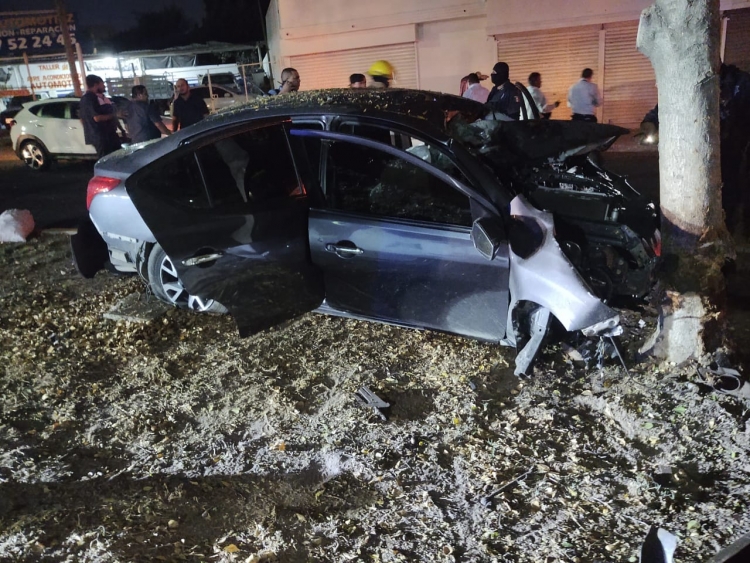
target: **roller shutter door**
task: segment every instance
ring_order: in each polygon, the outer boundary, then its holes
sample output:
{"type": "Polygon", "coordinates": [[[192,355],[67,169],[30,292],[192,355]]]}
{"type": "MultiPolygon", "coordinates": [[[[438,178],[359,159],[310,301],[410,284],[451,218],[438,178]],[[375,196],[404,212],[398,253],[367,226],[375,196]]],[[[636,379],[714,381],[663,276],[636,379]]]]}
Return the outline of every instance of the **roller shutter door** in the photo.
{"type": "Polygon", "coordinates": [[[603,70],[602,82],[604,102],[603,106],[602,121],[632,128],[639,125],[643,117],[657,102],[657,91],[654,72],[650,61],[636,49],[636,41],[638,21],[605,25],[605,66],[603,70]]]}
{"type": "Polygon", "coordinates": [[[416,54],[416,48],[414,43],[398,44],[295,56],[291,57],[291,66],[297,69],[301,78],[301,90],[348,87],[349,76],[354,73],[365,74],[374,61],[382,59],[389,61],[395,67],[395,81],[393,85],[397,87],[412,88],[418,88],[416,54]]]}
{"type": "Polygon", "coordinates": [[[560,101],[561,105],[552,114],[552,119],[570,119],[571,112],[566,103],[568,90],[572,84],[579,80],[583,68],[591,68],[594,72],[594,82],[601,86],[599,68],[599,34],[600,26],[588,26],[561,30],[549,30],[496,36],[499,60],[509,64],[511,81],[527,84],[529,73],[538,72],[542,74],[542,89],[549,102],[560,101]]]}
{"type": "Polygon", "coordinates": [[[724,60],[728,64],[733,64],[745,71],[750,72],[750,8],[746,9],[728,11],[723,14],[730,18],[727,24],[724,60]]]}

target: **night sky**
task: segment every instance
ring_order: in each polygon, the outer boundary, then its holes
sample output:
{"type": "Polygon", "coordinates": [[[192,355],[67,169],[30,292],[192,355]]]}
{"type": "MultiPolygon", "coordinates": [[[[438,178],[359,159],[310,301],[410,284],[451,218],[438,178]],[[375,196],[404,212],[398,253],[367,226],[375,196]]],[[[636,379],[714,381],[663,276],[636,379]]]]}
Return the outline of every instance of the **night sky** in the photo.
{"type": "MultiPolygon", "coordinates": [[[[105,24],[111,25],[116,31],[121,31],[133,26],[136,22],[134,14],[141,12],[152,12],[175,3],[182,8],[186,17],[196,23],[200,23],[204,15],[203,0],[65,0],[65,5],[68,11],[76,14],[78,25],[83,26],[105,24]]],[[[55,10],[54,0],[2,0],[0,12],[40,10],[55,10]]]]}

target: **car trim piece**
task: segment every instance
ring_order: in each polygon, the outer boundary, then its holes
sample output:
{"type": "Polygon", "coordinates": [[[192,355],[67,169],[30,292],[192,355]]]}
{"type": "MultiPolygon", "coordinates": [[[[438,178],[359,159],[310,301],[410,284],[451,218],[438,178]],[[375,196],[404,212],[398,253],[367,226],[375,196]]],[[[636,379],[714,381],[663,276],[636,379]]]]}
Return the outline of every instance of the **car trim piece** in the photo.
{"type": "Polygon", "coordinates": [[[225,254],[222,252],[216,252],[204,255],[196,256],[188,259],[182,260],[182,264],[186,266],[193,266],[203,264],[217,260],[225,254]]]}
{"type": "Polygon", "coordinates": [[[118,240],[129,243],[134,244],[139,242],[137,239],[114,233],[108,232],[102,232],[103,236],[105,236],[109,238],[118,240]]]}

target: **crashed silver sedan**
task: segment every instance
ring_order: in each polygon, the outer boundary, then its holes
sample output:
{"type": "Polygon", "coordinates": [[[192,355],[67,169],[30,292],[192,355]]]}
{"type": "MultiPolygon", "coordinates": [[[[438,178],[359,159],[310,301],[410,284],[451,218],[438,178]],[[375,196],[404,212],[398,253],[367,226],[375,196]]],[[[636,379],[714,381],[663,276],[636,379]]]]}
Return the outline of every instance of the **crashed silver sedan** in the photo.
{"type": "Polygon", "coordinates": [[[168,138],[128,148],[99,160],[88,188],[89,223],[82,225],[72,244],[80,273],[90,277],[105,265],[144,276],[155,295],[168,303],[201,311],[229,311],[243,336],[309,311],[445,332],[517,347],[516,374],[529,373],[550,325],[556,320],[566,331],[581,331],[588,336],[615,335],[619,322],[617,313],[601,301],[618,294],[638,295],[647,288],[659,246],[652,204],[640,201],[637,193],[586,156],[587,151],[611,143],[622,129],[596,124],[484,121],[484,106],[463,98],[421,91],[332,91],[268,98],[215,115],[168,138]],[[610,271],[596,261],[600,255],[609,260],[610,271]]]}

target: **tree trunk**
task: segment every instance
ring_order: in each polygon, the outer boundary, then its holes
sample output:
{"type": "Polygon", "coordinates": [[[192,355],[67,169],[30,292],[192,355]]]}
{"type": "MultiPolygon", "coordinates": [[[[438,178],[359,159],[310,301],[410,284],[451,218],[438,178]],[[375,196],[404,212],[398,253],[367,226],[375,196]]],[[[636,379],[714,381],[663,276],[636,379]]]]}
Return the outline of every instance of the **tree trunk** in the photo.
{"type": "Polygon", "coordinates": [[[637,48],[650,59],[657,78],[659,110],[659,160],[663,274],[660,286],[662,296],[659,327],[641,351],[677,363],[711,352],[722,344],[724,334],[721,311],[724,303],[724,279],[721,269],[731,248],[721,205],[720,136],[719,128],[720,0],[656,0],[654,5],[642,12],[637,39],[637,48]]]}

